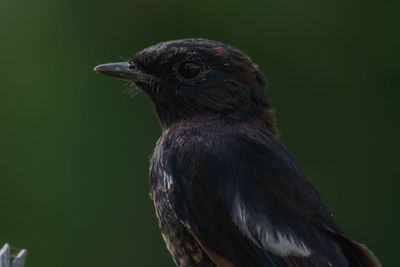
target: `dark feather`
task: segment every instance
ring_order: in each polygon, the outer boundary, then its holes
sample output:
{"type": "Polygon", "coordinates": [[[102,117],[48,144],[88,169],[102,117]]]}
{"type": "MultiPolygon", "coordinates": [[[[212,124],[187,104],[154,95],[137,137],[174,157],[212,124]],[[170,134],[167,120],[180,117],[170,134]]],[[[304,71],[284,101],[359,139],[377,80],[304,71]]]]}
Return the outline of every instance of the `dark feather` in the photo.
{"type": "MultiPolygon", "coordinates": [[[[172,208],[177,218],[203,245],[221,256],[229,259],[236,266],[377,266],[365,264],[364,256],[366,249],[361,250],[358,245],[344,238],[318,195],[297,163],[277,140],[260,131],[256,130],[249,134],[229,125],[217,126],[208,120],[189,123],[185,122],[185,127],[171,127],[161,138],[152,162],[152,183],[157,185],[169,183],[161,179],[166,176],[154,175],[162,170],[173,178],[173,186],[168,190],[164,188],[172,208]],[[255,233],[258,226],[261,232],[271,231],[272,239],[278,240],[278,233],[289,238],[293,238],[294,251],[284,256],[281,251],[265,248],[260,236],[255,233]],[[234,222],[232,214],[235,210],[235,199],[239,195],[241,204],[249,215],[247,223],[248,231],[254,233],[250,237],[234,222]],[[295,250],[303,246],[311,253],[307,256],[295,254],[295,250]]],[[[153,193],[160,189],[153,187],[153,193]]]]}

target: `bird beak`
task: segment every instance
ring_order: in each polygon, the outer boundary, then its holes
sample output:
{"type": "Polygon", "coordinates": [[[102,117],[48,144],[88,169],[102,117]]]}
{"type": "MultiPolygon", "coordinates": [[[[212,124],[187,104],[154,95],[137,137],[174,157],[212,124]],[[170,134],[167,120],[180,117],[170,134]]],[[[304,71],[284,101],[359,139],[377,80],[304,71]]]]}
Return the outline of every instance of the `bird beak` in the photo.
{"type": "Polygon", "coordinates": [[[151,76],[146,74],[139,70],[137,68],[134,64],[126,62],[116,62],[118,63],[113,63],[103,64],[99,65],[94,68],[94,71],[113,78],[129,81],[136,83],[137,82],[145,83],[149,81],[149,78],[151,78],[151,76]]]}

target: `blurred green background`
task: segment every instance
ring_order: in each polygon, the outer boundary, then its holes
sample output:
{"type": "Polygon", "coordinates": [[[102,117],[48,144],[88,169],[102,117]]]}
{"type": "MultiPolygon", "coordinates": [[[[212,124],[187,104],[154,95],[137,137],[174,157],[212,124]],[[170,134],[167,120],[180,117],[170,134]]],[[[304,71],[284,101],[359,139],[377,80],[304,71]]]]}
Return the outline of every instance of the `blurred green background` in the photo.
{"type": "Polygon", "coordinates": [[[148,159],[161,132],[151,104],[143,93],[132,99],[121,94],[124,83],[98,75],[91,70],[96,64],[117,61],[157,42],[188,37],[204,37],[232,44],[247,53],[269,79],[268,94],[275,107],[283,141],[303,166],[344,232],[370,247],[386,267],[397,265],[400,218],[399,211],[399,136],[400,8],[400,1],[210,1],[150,1],[0,0],[0,160],[0,243],[10,242],[15,249],[25,248],[29,250],[27,267],[114,266],[174,266],[164,245],[157,225],[152,203],[148,196],[148,159]]]}

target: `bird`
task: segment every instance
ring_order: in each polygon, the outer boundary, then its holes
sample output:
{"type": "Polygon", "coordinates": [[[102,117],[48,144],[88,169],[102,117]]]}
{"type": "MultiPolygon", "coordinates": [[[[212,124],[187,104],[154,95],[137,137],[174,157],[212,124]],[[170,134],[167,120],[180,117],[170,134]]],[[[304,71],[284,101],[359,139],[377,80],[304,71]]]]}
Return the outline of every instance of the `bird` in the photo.
{"type": "Polygon", "coordinates": [[[267,83],[263,74],[247,55],[233,46],[216,41],[199,38],[189,38],[158,43],[139,52],[126,61],[95,66],[95,72],[133,83],[143,91],[152,101],[163,132],[156,145],[150,161],[150,196],[154,202],[155,210],[162,236],[175,264],[179,266],[207,266],[230,267],[253,266],[302,266],[352,267],[359,266],[382,266],[375,255],[365,246],[346,236],[340,229],[300,165],[280,141],[273,108],[265,92],[267,83]]]}

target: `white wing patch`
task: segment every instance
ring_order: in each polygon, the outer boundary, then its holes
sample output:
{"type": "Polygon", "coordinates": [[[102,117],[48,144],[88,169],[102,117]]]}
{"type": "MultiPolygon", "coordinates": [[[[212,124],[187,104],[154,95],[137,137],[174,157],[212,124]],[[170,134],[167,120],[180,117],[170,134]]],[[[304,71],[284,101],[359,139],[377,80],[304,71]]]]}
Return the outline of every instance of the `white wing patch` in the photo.
{"type": "Polygon", "coordinates": [[[304,243],[300,240],[295,240],[292,236],[279,232],[273,232],[271,224],[266,219],[262,221],[256,221],[254,217],[250,214],[245,206],[241,201],[239,196],[237,195],[234,200],[233,204],[232,219],[241,232],[259,247],[261,247],[279,256],[298,256],[307,257],[311,255],[311,253],[304,243]],[[249,227],[249,222],[254,222],[254,227],[249,227]]]}

